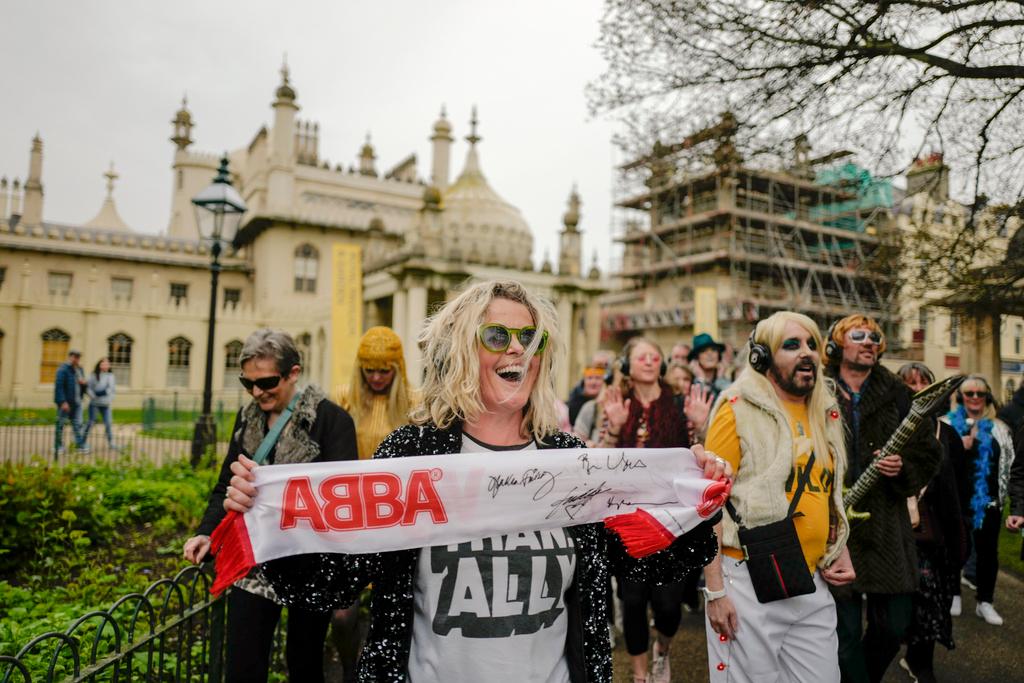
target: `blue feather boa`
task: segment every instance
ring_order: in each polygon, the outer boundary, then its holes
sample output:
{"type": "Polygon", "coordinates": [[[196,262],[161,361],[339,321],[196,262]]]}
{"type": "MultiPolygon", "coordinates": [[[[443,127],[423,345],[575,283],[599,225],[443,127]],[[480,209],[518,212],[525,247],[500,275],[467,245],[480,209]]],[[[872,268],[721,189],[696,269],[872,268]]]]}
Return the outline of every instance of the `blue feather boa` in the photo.
{"type": "MultiPolygon", "coordinates": [[[[984,520],[985,513],[992,499],[988,489],[988,475],[992,465],[993,439],[992,431],[994,424],[991,419],[985,418],[977,422],[977,429],[975,440],[978,456],[975,462],[975,468],[973,474],[974,491],[970,501],[970,507],[973,514],[973,529],[980,529],[984,520]]],[[[967,414],[964,406],[960,406],[955,410],[950,412],[947,417],[950,423],[962,437],[969,434],[971,429],[967,421],[967,414]]]]}

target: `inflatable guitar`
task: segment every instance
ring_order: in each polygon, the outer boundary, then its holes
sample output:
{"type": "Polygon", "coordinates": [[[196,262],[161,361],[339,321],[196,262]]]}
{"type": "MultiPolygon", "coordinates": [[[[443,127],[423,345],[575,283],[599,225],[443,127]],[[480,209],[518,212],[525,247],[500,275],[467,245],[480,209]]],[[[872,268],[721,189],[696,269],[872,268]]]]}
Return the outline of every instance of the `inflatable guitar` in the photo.
{"type": "Polygon", "coordinates": [[[961,375],[956,375],[934,383],[914,395],[910,411],[878,454],[853,485],[844,492],[843,501],[849,521],[865,520],[870,517],[870,512],[858,512],[854,508],[872,488],[881,475],[876,463],[888,455],[900,453],[915,431],[931,412],[940,405],[946,403],[951,395],[966,378],[961,375]]]}

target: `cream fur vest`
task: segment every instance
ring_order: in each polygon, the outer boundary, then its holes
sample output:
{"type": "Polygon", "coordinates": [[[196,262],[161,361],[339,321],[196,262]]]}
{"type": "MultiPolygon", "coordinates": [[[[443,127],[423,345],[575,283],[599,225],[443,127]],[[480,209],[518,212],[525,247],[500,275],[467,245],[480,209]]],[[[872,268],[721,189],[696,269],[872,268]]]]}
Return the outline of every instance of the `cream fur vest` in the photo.
{"type": "MultiPolygon", "coordinates": [[[[723,402],[728,402],[734,412],[736,429],[741,444],[741,463],[735,474],[730,498],[746,527],[756,527],[783,519],[787,515],[789,504],[785,488],[794,464],[794,444],[788,415],[769,385],[751,378],[752,370],[748,369],[719,396],[709,421],[713,420],[723,402]]],[[[837,557],[845,546],[849,533],[849,527],[842,501],[842,483],[845,472],[845,448],[842,420],[830,417],[826,421],[828,431],[827,438],[835,465],[835,485],[832,496],[832,505],[838,524],[836,541],[827,546],[825,554],[818,563],[820,567],[826,567],[837,557]]],[[[729,515],[723,511],[722,545],[739,548],[738,527],[729,515]]],[[[839,409],[834,406],[829,409],[830,413],[839,409]]]]}

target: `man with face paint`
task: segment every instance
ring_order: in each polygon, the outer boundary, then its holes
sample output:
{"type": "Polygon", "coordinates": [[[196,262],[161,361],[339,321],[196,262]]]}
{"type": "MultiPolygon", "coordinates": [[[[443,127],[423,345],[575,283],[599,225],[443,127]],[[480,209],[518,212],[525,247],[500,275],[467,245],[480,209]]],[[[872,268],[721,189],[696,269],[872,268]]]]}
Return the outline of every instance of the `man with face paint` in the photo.
{"type": "MultiPolygon", "coordinates": [[[[840,664],[843,682],[864,683],[881,681],[899,649],[912,617],[913,597],[918,588],[918,559],[906,499],[917,494],[937,473],[943,455],[931,423],[925,419],[900,453],[889,455],[876,465],[882,477],[857,506],[858,511],[869,513],[870,518],[852,521],[849,548],[858,579],[849,588],[833,590],[837,605],[840,664]],[[866,602],[867,628],[862,627],[866,602]]],[[[875,320],[856,313],[839,320],[831,328],[826,348],[829,364],[827,372],[837,385],[837,394],[846,426],[849,465],[844,484],[850,487],[863,474],[909,412],[912,394],[901,379],[878,362],[885,349],[885,337],[875,320]]]]}
{"type": "Polygon", "coordinates": [[[712,415],[705,447],[731,464],[735,472],[730,501],[733,507],[716,528],[722,551],[704,570],[710,681],[839,681],[835,606],[827,585],[845,585],[856,578],[845,543],[849,531],[841,500],[841,484],[846,461],[841,421],[830,385],[822,378],[822,335],[811,318],[793,312],[779,312],[759,323],[752,334],[748,365],[733,384],[721,393],[712,415]],[[766,603],[758,601],[738,537],[738,527],[732,509],[746,528],[764,526],[792,516],[808,572],[813,576],[815,591],[766,603]]]}

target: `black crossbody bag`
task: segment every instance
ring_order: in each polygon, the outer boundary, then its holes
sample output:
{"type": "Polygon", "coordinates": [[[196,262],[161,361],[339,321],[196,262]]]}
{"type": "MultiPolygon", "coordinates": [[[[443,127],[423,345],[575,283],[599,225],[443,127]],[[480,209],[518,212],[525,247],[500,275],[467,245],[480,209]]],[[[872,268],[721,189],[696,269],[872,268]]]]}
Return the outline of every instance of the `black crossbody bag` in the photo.
{"type": "Polygon", "coordinates": [[[809,572],[802,548],[795,528],[794,519],[798,502],[809,479],[815,456],[812,452],[789,506],[787,516],[783,520],[752,528],[744,527],[738,513],[730,501],[726,503],[727,512],[739,526],[738,536],[754,589],[759,602],[766,603],[812,593],[816,590],[813,574],[809,572]]]}

